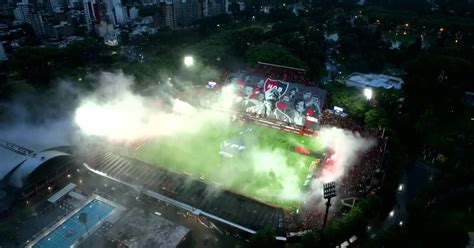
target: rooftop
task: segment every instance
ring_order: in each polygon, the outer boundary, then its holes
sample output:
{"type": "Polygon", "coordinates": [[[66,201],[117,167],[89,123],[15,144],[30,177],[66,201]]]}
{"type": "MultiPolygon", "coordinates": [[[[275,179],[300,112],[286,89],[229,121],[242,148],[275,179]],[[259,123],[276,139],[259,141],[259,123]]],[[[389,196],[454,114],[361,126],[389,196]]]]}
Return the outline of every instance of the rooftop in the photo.
{"type": "Polygon", "coordinates": [[[352,74],[347,78],[346,83],[351,86],[363,87],[368,86],[378,88],[392,89],[391,88],[397,89],[401,89],[402,84],[404,83],[402,79],[397,77],[392,76],[383,74],[364,74],[356,72],[352,74]]]}
{"type": "Polygon", "coordinates": [[[135,208],[131,210],[116,223],[106,234],[111,239],[116,240],[130,247],[159,247],[166,248],[177,247],[190,231],[189,229],[183,226],[175,224],[164,218],[146,212],[140,209],[135,208]]]}
{"type": "Polygon", "coordinates": [[[19,153],[16,152],[1,145],[0,146],[0,156],[1,160],[0,165],[0,181],[9,173],[21,163],[30,157],[30,156],[19,153]]]}

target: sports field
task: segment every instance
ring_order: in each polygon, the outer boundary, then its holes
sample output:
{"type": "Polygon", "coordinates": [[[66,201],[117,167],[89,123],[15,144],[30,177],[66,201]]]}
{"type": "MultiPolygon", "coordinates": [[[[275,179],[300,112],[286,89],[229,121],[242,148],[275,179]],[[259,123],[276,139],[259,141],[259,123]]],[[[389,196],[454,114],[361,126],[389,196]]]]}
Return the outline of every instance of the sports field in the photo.
{"type": "Polygon", "coordinates": [[[137,158],[144,161],[161,166],[179,173],[185,173],[194,178],[198,178],[209,183],[214,183],[240,194],[257,199],[270,204],[292,210],[300,204],[305,190],[305,181],[311,170],[310,166],[317,158],[294,152],[294,145],[303,146],[317,152],[322,152],[322,147],[316,138],[299,135],[253,124],[234,123],[228,124],[210,123],[195,134],[178,134],[149,141],[141,145],[135,152],[137,158]],[[230,151],[234,152],[232,158],[219,154],[223,150],[230,151]],[[227,146],[221,147],[222,142],[226,140],[227,146]],[[235,144],[239,144],[231,149],[229,144],[235,144]]]}

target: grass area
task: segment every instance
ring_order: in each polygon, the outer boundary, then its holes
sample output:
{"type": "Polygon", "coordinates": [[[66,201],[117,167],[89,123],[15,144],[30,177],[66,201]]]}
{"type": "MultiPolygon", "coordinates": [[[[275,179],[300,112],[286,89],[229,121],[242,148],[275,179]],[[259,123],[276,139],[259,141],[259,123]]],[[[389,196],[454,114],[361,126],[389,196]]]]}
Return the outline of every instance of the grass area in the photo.
{"type": "Polygon", "coordinates": [[[215,183],[235,192],[260,200],[267,203],[288,209],[292,209],[299,206],[301,200],[305,190],[304,183],[310,171],[310,166],[316,158],[294,152],[294,145],[301,145],[316,151],[323,151],[322,146],[316,138],[304,136],[252,124],[225,124],[217,123],[210,123],[198,132],[193,134],[178,134],[154,140],[142,145],[136,152],[136,157],[150,163],[159,165],[176,172],[189,174],[193,177],[202,179],[206,181],[215,183]],[[220,155],[221,143],[225,140],[241,140],[247,148],[231,159],[220,155]]]}

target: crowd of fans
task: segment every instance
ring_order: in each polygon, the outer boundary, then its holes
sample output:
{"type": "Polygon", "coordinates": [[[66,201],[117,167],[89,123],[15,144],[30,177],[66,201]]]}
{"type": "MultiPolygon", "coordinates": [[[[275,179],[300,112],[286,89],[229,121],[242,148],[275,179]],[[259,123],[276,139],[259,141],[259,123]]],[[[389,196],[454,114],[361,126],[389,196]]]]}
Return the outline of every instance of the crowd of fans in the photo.
{"type": "Polygon", "coordinates": [[[359,160],[351,169],[342,179],[339,183],[339,188],[338,193],[342,198],[353,197],[362,197],[367,193],[371,186],[371,181],[373,173],[381,169],[382,161],[384,150],[385,139],[380,138],[376,141],[378,142],[375,146],[371,148],[361,156],[359,160]]]}
{"type": "MultiPolygon", "coordinates": [[[[329,218],[342,208],[342,204],[340,204],[340,200],[354,197],[355,198],[364,197],[374,185],[372,185],[374,173],[382,169],[383,159],[385,147],[386,139],[383,135],[383,130],[379,129],[364,129],[356,122],[348,118],[342,117],[326,111],[321,117],[321,125],[333,126],[350,130],[357,132],[363,137],[370,137],[376,140],[376,144],[363,154],[355,164],[351,168],[336,184],[337,201],[333,201],[333,207],[329,218]]],[[[324,219],[325,209],[321,195],[315,195],[312,199],[308,199],[298,212],[288,213],[287,217],[288,229],[293,232],[304,230],[318,230],[322,227],[324,219]]],[[[319,165],[324,167],[324,164],[319,165]]]]}
{"type": "Polygon", "coordinates": [[[282,67],[274,65],[264,64],[259,63],[254,67],[246,69],[248,73],[268,78],[280,80],[289,82],[305,84],[309,84],[312,82],[305,77],[305,71],[300,69],[294,69],[286,67],[282,67]]]}
{"type": "Polygon", "coordinates": [[[320,117],[319,121],[321,126],[327,126],[336,127],[349,130],[356,132],[362,133],[363,129],[361,125],[360,125],[355,121],[349,118],[343,117],[339,115],[329,112],[331,111],[325,110],[320,116],[320,117]]]}

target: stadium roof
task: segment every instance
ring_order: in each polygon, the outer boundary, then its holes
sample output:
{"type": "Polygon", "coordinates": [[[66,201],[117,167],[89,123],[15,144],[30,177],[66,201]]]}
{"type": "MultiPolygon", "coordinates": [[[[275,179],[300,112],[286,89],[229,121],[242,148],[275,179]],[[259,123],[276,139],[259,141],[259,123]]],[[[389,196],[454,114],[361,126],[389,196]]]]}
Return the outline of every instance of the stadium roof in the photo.
{"type": "Polygon", "coordinates": [[[104,153],[94,157],[86,167],[91,170],[97,173],[125,183],[131,186],[142,187],[147,191],[151,191],[155,192],[162,198],[172,199],[169,203],[189,210],[197,214],[205,216],[214,220],[234,227],[244,231],[253,233],[254,230],[258,230],[269,227],[275,230],[278,235],[285,233],[284,214],[283,209],[274,207],[229,191],[216,189],[217,188],[198,180],[191,180],[187,176],[171,172],[159,167],[153,166],[135,159],[127,158],[111,153],[104,153]]]}
{"type": "Polygon", "coordinates": [[[29,156],[24,155],[17,153],[2,146],[0,146],[0,159],[1,157],[0,166],[0,181],[8,174],[29,157],[29,156]]]}
{"type": "Polygon", "coordinates": [[[0,139],[0,180],[4,183],[8,183],[16,188],[22,188],[26,179],[29,175],[43,164],[53,158],[61,156],[70,156],[69,154],[54,150],[48,150],[40,152],[37,152],[0,139]]]}
{"type": "Polygon", "coordinates": [[[111,239],[119,241],[129,247],[153,247],[170,248],[179,247],[179,245],[190,231],[188,228],[174,223],[164,218],[151,214],[146,213],[140,209],[135,208],[131,210],[116,223],[112,227],[107,233],[106,235],[111,239]]]}

